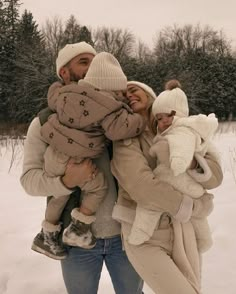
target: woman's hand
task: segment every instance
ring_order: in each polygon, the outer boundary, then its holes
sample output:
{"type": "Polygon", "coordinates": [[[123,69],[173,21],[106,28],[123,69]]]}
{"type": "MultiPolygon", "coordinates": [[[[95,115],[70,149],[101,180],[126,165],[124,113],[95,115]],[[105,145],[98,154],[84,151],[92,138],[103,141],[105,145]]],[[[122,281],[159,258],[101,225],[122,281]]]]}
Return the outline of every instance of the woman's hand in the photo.
{"type": "Polygon", "coordinates": [[[189,169],[193,169],[197,168],[198,164],[197,160],[194,158],[196,157],[194,157],[189,167],[189,169]]]}
{"type": "Polygon", "coordinates": [[[192,216],[196,217],[197,218],[203,218],[209,216],[212,211],[214,207],[213,200],[214,197],[213,194],[206,193],[201,197],[199,198],[194,200],[192,216]]]}
{"type": "Polygon", "coordinates": [[[91,159],[86,159],[84,160],[80,163],[75,163],[73,159],[71,159],[67,164],[64,176],[61,177],[63,183],[67,188],[71,189],[76,187],[77,186],[81,187],[87,182],[95,178],[98,172],[98,170],[96,166],[92,161],[91,159]]]}

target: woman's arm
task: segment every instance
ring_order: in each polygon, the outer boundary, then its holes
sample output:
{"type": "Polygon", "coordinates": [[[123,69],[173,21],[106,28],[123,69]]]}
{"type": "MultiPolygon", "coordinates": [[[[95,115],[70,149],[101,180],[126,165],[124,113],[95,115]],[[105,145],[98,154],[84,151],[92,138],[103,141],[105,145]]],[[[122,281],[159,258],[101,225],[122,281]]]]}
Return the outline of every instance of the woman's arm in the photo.
{"type": "Polygon", "coordinates": [[[195,158],[197,161],[199,168],[192,170],[188,170],[189,175],[192,177],[206,189],[213,189],[217,187],[222,183],[223,179],[223,174],[220,163],[220,157],[218,152],[213,144],[210,144],[206,154],[204,158],[200,155],[196,153],[195,158]]]}
{"type": "Polygon", "coordinates": [[[161,209],[168,212],[173,216],[178,215],[181,220],[182,215],[185,219],[186,214],[190,217],[193,206],[193,200],[189,197],[183,195],[172,187],[171,185],[159,181],[154,175],[140,147],[138,138],[131,139],[122,141],[114,142],[113,147],[112,172],[122,187],[129,195],[133,200],[144,208],[153,210],[157,210],[161,209]]]}

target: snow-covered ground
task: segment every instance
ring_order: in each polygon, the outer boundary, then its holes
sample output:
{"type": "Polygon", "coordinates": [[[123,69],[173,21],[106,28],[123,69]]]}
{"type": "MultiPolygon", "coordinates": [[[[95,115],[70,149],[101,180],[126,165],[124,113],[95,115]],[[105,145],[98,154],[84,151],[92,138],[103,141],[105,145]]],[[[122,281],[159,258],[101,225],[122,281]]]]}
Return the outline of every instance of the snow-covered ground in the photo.
{"type": "MultiPolygon", "coordinates": [[[[0,216],[0,223],[1,227],[0,234],[0,294],[23,294],[27,293],[40,294],[67,294],[61,277],[60,262],[52,260],[34,252],[30,249],[33,237],[39,231],[41,222],[44,216],[45,200],[43,197],[30,197],[23,190],[19,182],[19,177],[21,172],[23,153],[23,144],[21,140],[16,144],[12,141],[7,140],[2,142],[0,146],[0,176],[1,190],[0,205],[1,209],[0,216]],[[14,158],[13,164],[11,159],[14,158]]],[[[214,245],[210,251],[203,256],[203,294],[236,294],[236,256],[235,252],[236,244],[236,233],[235,233],[236,221],[236,134],[233,128],[224,123],[214,140],[220,151],[222,158],[222,163],[224,174],[224,181],[220,188],[214,189],[215,199],[215,208],[209,219],[213,234],[214,241],[214,245]]],[[[101,294],[114,294],[110,278],[104,267],[98,293],[101,294]]],[[[153,292],[145,285],[145,294],[152,294],[153,292]]]]}

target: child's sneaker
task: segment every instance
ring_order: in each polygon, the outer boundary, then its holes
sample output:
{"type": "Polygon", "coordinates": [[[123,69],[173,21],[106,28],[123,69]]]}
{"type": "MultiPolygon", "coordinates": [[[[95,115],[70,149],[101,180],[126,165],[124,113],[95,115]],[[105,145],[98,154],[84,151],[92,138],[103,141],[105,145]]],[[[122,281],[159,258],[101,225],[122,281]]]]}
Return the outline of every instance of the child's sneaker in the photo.
{"type": "Polygon", "coordinates": [[[65,244],[72,246],[80,247],[82,248],[89,249],[93,248],[96,244],[96,239],[94,235],[93,234],[91,226],[95,219],[95,217],[93,216],[87,216],[78,211],[78,209],[73,209],[71,214],[72,218],[72,220],[69,226],[64,230],[62,239],[65,244]]]}
{"type": "Polygon", "coordinates": [[[53,259],[60,260],[65,259],[67,256],[67,252],[64,247],[64,246],[60,244],[59,237],[60,230],[52,231],[45,231],[45,229],[42,229],[40,233],[38,233],[34,239],[31,249],[37,252],[45,255],[53,259]]]}

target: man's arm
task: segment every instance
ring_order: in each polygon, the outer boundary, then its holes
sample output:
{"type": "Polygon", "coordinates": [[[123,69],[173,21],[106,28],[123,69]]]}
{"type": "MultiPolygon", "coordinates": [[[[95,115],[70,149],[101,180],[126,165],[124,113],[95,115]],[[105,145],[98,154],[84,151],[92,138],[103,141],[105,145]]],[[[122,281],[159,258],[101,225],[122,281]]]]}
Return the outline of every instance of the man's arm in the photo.
{"type": "Polygon", "coordinates": [[[44,154],[48,145],[44,142],[42,137],[40,134],[41,124],[40,126],[39,118],[35,118],[32,122],[28,130],[27,135],[24,146],[24,154],[23,171],[20,180],[23,187],[27,193],[33,196],[48,196],[52,195],[55,197],[59,197],[65,195],[71,194],[73,191],[72,187],[81,186],[87,181],[90,180],[93,173],[97,173],[96,167],[89,158],[80,164],[77,164],[70,161],[66,168],[64,177],[58,176],[52,177],[48,176],[44,169],[44,154]]]}
{"type": "Polygon", "coordinates": [[[30,125],[24,145],[24,152],[23,171],[20,180],[23,187],[27,193],[33,196],[47,196],[52,195],[58,197],[70,194],[72,191],[65,186],[62,182],[60,176],[56,177],[50,177],[45,173],[43,169],[44,163],[44,154],[48,145],[44,142],[40,134],[40,130],[41,126],[39,120],[39,118],[35,118],[30,125]]]}

